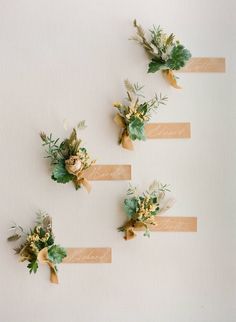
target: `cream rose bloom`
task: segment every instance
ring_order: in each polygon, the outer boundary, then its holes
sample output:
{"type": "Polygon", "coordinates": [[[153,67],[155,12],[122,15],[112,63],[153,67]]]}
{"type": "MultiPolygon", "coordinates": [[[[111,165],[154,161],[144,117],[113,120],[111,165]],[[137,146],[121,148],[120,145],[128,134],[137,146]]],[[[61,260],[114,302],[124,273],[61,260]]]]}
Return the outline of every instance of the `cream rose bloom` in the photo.
{"type": "Polygon", "coordinates": [[[80,156],[72,156],[67,160],[65,161],[65,165],[66,169],[70,174],[77,175],[77,173],[81,170],[82,166],[82,163],[79,157],[80,156]]]}

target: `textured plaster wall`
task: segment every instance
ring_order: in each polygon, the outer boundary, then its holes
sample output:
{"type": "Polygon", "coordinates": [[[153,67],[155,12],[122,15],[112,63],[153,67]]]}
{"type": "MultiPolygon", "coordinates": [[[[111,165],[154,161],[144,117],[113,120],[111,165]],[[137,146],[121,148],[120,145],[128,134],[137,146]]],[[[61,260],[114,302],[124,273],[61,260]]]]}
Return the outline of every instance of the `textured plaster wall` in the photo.
{"type": "Polygon", "coordinates": [[[104,0],[98,1],[66,0],[0,0],[0,127],[1,161],[0,211],[1,217],[0,252],[1,256],[0,275],[2,299],[0,303],[0,322],[236,322],[235,294],[235,274],[236,270],[235,251],[236,242],[235,215],[235,92],[233,88],[235,81],[235,0],[181,0],[177,1],[141,0],[104,0]],[[198,216],[198,233],[153,233],[150,239],[141,236],[127,243],[115,229],[126,219],[120,206],[129,182],[94,182],[90,196],[84,191],[75,191],[72,185],[58,185],[51,180],[38,135],[41,129],[62,137],[68,134],[62,127],[65,118],[71,126],[85,118],[89,127],[81,135],[91,154],[101,163],[131,163],[133,167],[133,183],[144,189],[154,178],[170,185],[176,203],[168,215],[198,216]],[[37,209],[44,209],[52,215],[55,234],[60,245],[74,247],[113,247],[113,261],[112,265],[61,265],[59,269],[60,285],[49,284],[47,267],[40,267],[37,275],[30,277],[24,264],[19,264],[6,240],[8,228],[12,220],[26,227],[30,227],[37,209]],[[122,150],[117,144],[118,128],[112,123],[112,102],[124,96],[123,82],[125,78],[145,84],[146,96],[161,92],[169,96],[169,103],[154,116],[155,121],[177,122],[190,121],[192,126],[192,140],[150,140],[144,143],[137,143],[133,153],[122,150]],[[227,58],[227,74],[180,74],[183,90],[178,91],[169,87],[159,74],[146,75],[147,60],[143,50],[127,39],[135,33],[131,23],[134,17],[147,29],[154,23],[177,35],[195,56],[222,56],[227,58]]]}

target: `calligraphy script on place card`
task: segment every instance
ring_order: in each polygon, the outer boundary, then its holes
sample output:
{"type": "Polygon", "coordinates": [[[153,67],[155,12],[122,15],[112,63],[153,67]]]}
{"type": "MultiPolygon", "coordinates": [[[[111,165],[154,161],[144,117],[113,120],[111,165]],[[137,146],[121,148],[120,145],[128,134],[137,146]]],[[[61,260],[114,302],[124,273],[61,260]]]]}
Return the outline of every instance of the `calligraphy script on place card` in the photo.
{"type": "Polygon", "coordinates": [[[92,166],[84,171],[83,174],[84,177],[89,180],[130,180],[131,178],[131,165],[92,165],[92,166]]]}
{"type": "Polygon", "coordinates": [[[224,73],[225,71],[225,58],[219,57],[194,57],[189,60],[185,66],[178,71],[179,72],[190,72],[209,73],[224,73]]]}
{"type": "Polygon", "coordinates": [[[190,138],[191,136],[191,128],[190,123],[151,123],[146,125],[145,130],[145,131],[147,138],[152,139],[164,139],[183,138],[190,138]]]}
{"type": "Polygon", "coordinates": [[[67,255],[65,259],[64,258],[63,263],[111,263],[112,259],[112,252],[111,248],[67,248],[66,251],[67,251],[67,255]]]}
{"type": "MultiPolygon", "coordinates": [[[[149,225],[149,227],[150,231],[169,232],[197,232],[197,218],[195,217],[175,217],[159,216],[157,217],[156,218],[156,225],[149,225]]],[[[136,229],[139,230],[143,230],[143,228],[139,228],[141,229],[136,229]]]]}

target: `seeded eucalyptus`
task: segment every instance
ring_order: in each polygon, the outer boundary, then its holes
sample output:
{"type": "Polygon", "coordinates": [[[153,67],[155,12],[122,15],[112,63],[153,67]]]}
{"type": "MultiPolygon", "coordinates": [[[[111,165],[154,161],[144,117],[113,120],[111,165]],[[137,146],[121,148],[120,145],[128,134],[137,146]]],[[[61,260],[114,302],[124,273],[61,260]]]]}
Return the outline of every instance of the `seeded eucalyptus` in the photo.
{"type": "Polygon", "coordinates": [[[81,146],[82,141],[77,137],[77,129],[81,129],[85,127],[85,122],[83,121],[75,128],[74,128],[70,136],[66,139],[59,143],[59,138],[53,140],[52,133],[48,136],[43,132],[40,133],[40,136],[43,143],[42,144],[46,150],[46,156],[51,162],[52,169],[52,173],[51,178],[58,183],[67,183],[71,181],[74,183],[76,190],[80,188],[82,184],[88,192],[92,189],[87,179],[83,177],[83,171],[89,168],[95,161],[91,159],[86,149],[81,146]]]}
{"type": "Polygon", "coordinates": [[[123,103],[119,102],[116,102],[112,105],[117,109],[117,113],[114,119],[115,123],[121,128],[121,133],[120,137],[119,142],[125,149],[133,150],[133,146],[132,141],[139,140],[146,140],[145,129],[145,124],[148,123],[151,118],[153,112],[157,110],[160,105],[164,105],[167,101],[167,97],[160,95],[159,96],[155,95],[152,99],[146,100],[142,93],[143,86],[139,86],[138,84],[132,84],[126,79],[125,84],[127,93],[127,97],[123,103]]]}
{"type": "Polygon", "coordinates": [[[178,40],[175,40],[175,36],[172,32],[170,35],[165,34],[160,27],[154,27],[150,30],[149,39],[147,39],[144,31],[142,27],[134,20],[134,26],[136,29],[136,36],[131,38],[136,41],[144,48],[148,55],[151,60],[149,64],[148,73],[154,73],[161,70],[163,74],[166,78],[170,85],[176,88],[180,88],[177,83],[177,79],[173,72],[174,70],[178,70],[186,65],[187,61],[191,58],[191,54],[189,50],[184,47],[178,40]]]}
{"type": "Polygon", "coordinates": [[[30,232],[25,232],[21,226],[15,225],[9,229],[14,232],[7,240],[13,242],[13,241],[22,240],[20,246],[14,249],[19,256],[19,261],[21,262],[28,261],[29,263],[27,267],[30,273],[36,273],[38,269],[39,263],[46,264],[49,266],[51,274],[50,279],[52,283],[58,283],[57,270],[57,264],[61,263],[64,257],[66,257],[66,253],[65,249],[55,244],[55,239],[52,230],[52,225],[51,218],[48,214],[38,213],[37,218],[36,224],[33,229],[30,230],[30,232]]]}
{"type": "Polygon", "coordinates": [[[165,201],[166,192],[169,192],[168,186],[166,184],[164,185],[156,181],[154,181],[149,187],[147,191],[140,195],[138,194],[137,189],[131,186],[127,192],[127,197],[124,201],[124,210],[129,220],[122,226],[118,228],[118,231],[121,231],[125,233],[124,239],[127,240],[133,239],[136,235],[135,230],[145,229],[144,236],[150,237],[150,226],[156,225],[156,217],[167,210],[171,207],[172,199],[165,201]]]}

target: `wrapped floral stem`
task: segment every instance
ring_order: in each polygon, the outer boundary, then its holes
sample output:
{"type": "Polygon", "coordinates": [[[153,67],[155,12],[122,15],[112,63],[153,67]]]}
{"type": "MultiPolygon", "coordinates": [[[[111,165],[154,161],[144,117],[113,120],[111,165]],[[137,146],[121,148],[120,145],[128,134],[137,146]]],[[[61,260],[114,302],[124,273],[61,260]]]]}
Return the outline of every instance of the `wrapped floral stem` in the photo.
{"type": "Polygon", "coordinates": [[[38,213],[37,218],[36,225],[29,232],[25,232],[21,226],[16,225],[12,227],[13,233],[8,239],[8,241],[14,241],[21,240],[20,246],[14,249],[19,256],[19,261],[21,262],[28,261],[29,263],[27,267],[30,273],[36,273],[39,267],[39,263],[43,264],[47,264],[50,270],[50,282],[58,284],[57,268],[57,264],[61,263],[64,257],[66,257],[66,250],[58,245],[55,244],[55,239],[52,230],[52,224],[51,217],[46,214],[38,213]]]}
{"type": "Polygon", "coordinates": [[[149,37],[147,38],[143,29],[134,19],[134,26],[136,29],[136,36],[131,38],[136,41],[144,48],[150,59],[148,73],[154,73],[161,70],[164,76],[170,85],[178,89],[181,88],[177,83],[177,77],[175,76],[173,71],[178,70],[186,65],[187,61],[191,58],[191,54],[189,50],[184,47],[178,40],[175,40],[175,36],[172,32],[170,35],[165,34],[160,27],[154,27],[150,31],[149,37]]]}
{"type": "Polygon", "coordinates": [[[127,240],[133,239],[136,235],[135,230],[140,228],[144,228],[145,230],[144,236],[150,237],[150,233],[149,229],[151,225],[156,225],[156,216],[162,213],[170,208],[172,202],[170,199],[166,204],[165,200],[166,192],[169,192],[168,186],[160,183],[155,180],[150,186],[147,191],[140,195],[137,193],[137,189],[132,187],[128,188],[127,197],[124,201],[124,209],[129,220],[122,226],[118,228],[118,230],[124,232],[124,239],[127,240]]]}
{"type": "MultiPolygon", "coordinates": [[[[55,181],[59,183],[66,183],[71,181],[74,183],[76,190],[83,186],[89,193],[91,189],[91,186],[87,179],[83,177],[83,171],[89,168],[95,161],[91,159],[86,149],[81,146],[82,141],[77,137],[77,130],[74,128],[69,138],[65,139],[59,144],[59,138],[54,140],[51,133],[48,137],[44,132],[39,133],[43,143],[42,144],[46,149],[47,154],[46,158],[50,159],[52,168],[52,173],[51,178],[55,181]]],[[[84,121],[80,122],[78,127],[81,128],[85,126],[84,121]]]]}
{"type": "Polygon", "coordinates": [[[127,92],[127,97],[123,103],[119,102],[115,102],[113,105],[117,110],[117,114],[115,115],[114,122],[121,128],[121,132],[119,142],[124,149],[133,150],[133,145],[132,141],[139,140],[146,140],[145,130],[145,126],[151,118],[152,112],[156,111],[159,106],[165,104],[167,97],[163,97],[160,93],[160,96],[155,95],[155,97],[149,100],[145,100],[145,98],[141,92],[142,88],[137,84],[132,84],[126,79],[125,85],[127,92]]]}

